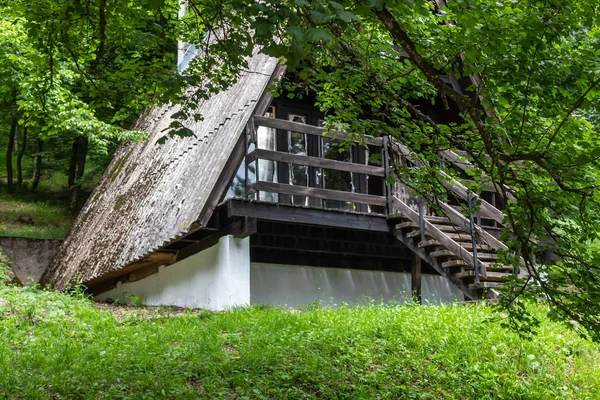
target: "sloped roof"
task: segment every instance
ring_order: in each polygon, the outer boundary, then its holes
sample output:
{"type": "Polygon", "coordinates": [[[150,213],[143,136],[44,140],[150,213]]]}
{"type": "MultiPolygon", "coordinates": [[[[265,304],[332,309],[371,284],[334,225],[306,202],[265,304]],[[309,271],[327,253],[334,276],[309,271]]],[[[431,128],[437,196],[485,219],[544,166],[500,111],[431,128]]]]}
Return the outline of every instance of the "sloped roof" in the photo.
{"type": "Polygon", "coordinates": [[[200,122],[188,121],[185,125],[195,133],[196,137],[177,138],[160,145],[156,143],[171,122],[171,115],[178,111],[178,107],[155,108],[139,119],[136,128],[147,132],[150,138],[147,142],[125,143],[120,147],[106,172],[79,215],[69,235],[43,277],[42,282],[61,290],[75,277],[87,282],[116,271],[148,255],[165,243],[189,231],[195,222],[211,213],[215,204],[210,204],[220,177],[246,125],[278,64],[276,59],[258,53],[250,59],[248,67],[230,89],[214,96],[198,105],[198,111],[205,118],[200,122]]]}

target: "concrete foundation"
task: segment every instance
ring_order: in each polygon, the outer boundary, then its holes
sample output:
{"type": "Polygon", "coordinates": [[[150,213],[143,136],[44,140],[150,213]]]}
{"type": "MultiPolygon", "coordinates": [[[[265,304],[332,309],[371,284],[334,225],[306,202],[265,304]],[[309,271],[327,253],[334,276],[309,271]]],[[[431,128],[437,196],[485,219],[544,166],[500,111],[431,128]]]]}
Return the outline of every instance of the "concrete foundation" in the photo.
{"type": "MultiPolygon", "coordinates": [[[[405,302],[409,300],[411,295],[411,276],[407,273],[363,270],[259,263],[251,263],[251,269],[250,288],[252,304],[265,304],[292,307],[303,307],[312,302],[319,301],[325,306],[336,306],[344,303],[353,304],[359,301],[372,300],[379,302],[405,302]]],[[[423,274],[422,279],[422,296],[424,304],[451,302],[464,299],[462,292],[442,276],[423,274]]]]}
{"type": "Polygon", "coordinates": [[[109,299],[118,301],[122,303],[130,303],[128,296],[134,295],[142,298],[145,304],[154,306],[165,305],[216,310],[223,310],[235,306],[248,305],[250,301],[250,272],[249,239],[236,239],[231,236],[222,237],[218,244],[199,253],[167,267],[160,267],[157,273],[135,282],[120,283],[113,289],[97,296],[96,300],[105,301],[109,299]]]}
{"type": "Polygon", "coordinates": [[[13,271],[22,283],[37,283],[53,258],[62,242],[58,240],[30,239],[26,238],[0,237],[0,251],[9,258],[13,271]]]}
{"type": "MultiPolygon", "coordinates": [[[[218,244],[193,256],[167,267],[160,267],[157,273],[135,282],[119,283],[117,287],[96,297],[98,301],[117,300],[122,303],[131,303],[130,295],[140,297],[146,305],[165,305],[216,310],[223,310],[236,306],[255,304],[290,307],[303,307],[318,300],[325,306],[337,306],[344,303],[354,304],[360,301],[393,302],[409,302],[411,290],[411,279],[408,273],[378,271],[260,263],[250,263],[249,239],[236,239],[231,236],[221,238],[218,244]]],[[[422,279],[422,295],[424,303],[436,303],[451,302],[464,299],[462,293],[446,279],[438,275],[423,274],[422,279]]]]}

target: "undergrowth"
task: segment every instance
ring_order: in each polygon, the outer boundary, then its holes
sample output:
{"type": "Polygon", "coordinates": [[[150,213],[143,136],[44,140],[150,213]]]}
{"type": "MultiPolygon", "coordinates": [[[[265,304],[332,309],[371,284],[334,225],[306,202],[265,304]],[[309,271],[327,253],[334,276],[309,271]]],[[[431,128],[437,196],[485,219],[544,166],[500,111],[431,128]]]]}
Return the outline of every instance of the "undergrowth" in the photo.
{"type": "Polygon", "coordinates": [[[600,352],[597,346],[545,318],[543,307],[533,310],[542,321],[538,336],[531,341],[524,341],[501,327],[490,307],[485,305],[405,306],[360,306],[336,309],[323,308],[295,311],[257,307],[242,308],[220,313],[201,311],[181,312],[174,316],[165,308],[126,308],[126,313],[115,313],[107,309],[99,309],[78,290],[64,294],[32,288],[0,287],[0,398],[23,399],[178,399],[471,399],[600,399],[600,352]]]}
{"type": "Polygon", "coordinates": [[[46,239],[64,239],[69,230],[74,218],[73,214],[68,211],[65,206],[47,201],[26,198],[20,199],[4,194],[0,194],[0,236],[46,239]]]}

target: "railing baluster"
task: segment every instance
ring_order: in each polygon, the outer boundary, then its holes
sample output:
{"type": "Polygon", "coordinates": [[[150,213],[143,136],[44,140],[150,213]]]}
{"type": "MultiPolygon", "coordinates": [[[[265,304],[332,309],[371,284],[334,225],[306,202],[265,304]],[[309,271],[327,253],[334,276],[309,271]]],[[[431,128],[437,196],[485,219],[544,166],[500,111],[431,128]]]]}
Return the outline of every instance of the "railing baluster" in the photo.
{"type": "Polygon", "coordinates": [[[390,162],[389,157],[389,145],[390,141],[389,136],[383,136],[383,142],[382,151],[384,172],[383,187],[383,192],[386,197],[386,215],[390,215],[394,212],[392,205],[392,194],[391,185],[387,182],[391,176],[390,162]]]}
{"type": "Polygon", "coordinates": [[[424,212],[424,198],[420,197],[418,199],[419,216],[419,220],[420,234],[421,242],[425,241],[425,233],[424,212]]]}
{"type": "Polygon", "coordinates": [[[472,239],[473,254],[475,273],[475,283],[480,283],[480,263],[477,257],[477,245],[475,224],[473,212],[472,193],[469,191],[467,194],[469,213],[470,231],[472,239]]]}
{"type": "Polygon", "coordinates": [[[248,159],[248,155],[249,147],[251,139],[250,137],[251,133],[251,128],[250,126],[254,124],[254,120],[250,120],[246,127],[245,134],[245,145],[244,168],[244,198],[248,200],[249,192],[249,180],[248,159]]]}

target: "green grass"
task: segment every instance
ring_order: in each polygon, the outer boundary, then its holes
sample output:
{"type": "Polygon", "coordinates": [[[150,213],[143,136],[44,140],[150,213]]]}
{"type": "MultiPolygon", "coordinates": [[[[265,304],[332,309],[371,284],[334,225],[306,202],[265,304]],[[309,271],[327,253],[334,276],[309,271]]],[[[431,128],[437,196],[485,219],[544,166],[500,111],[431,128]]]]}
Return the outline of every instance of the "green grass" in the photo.
{"type": "Polygon", "coordinates": [[[168,309],[129,308],[117,310],[99,309],[81,295],[71,296],[30,288],[3,288],[0,292],[0,397],[20,399],[198,399],[586,399],[600,399],[600,348],[542,317],[544,309],[536,310],[543,320],[539,335],[532,341],[523,341],[500,327],[499,322],[487,322],[492,315],[491,308],[485,305],[413,306],[361,306],[336,310],[321,308],[296,312],[260,307],[244,308],[222,313],[196,311],[173,313],[168,309]]]}
{"type": "Polygon", "coordinates": [[[0,236],[46,239],[64,239],[70,228],[73,222],[74,217],[62,204],[55,201],[49,200],[44,201],[31,196],[21,198],[4,194],[0,194],[0,236]],[[19,220],[31,219],[31,223],[25,223],[19,220]]]}

